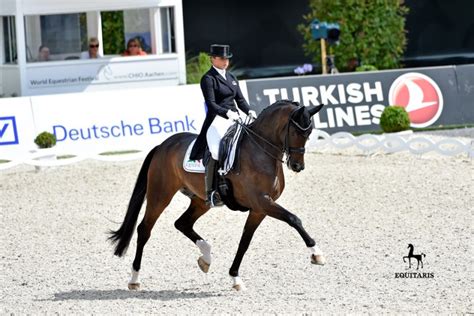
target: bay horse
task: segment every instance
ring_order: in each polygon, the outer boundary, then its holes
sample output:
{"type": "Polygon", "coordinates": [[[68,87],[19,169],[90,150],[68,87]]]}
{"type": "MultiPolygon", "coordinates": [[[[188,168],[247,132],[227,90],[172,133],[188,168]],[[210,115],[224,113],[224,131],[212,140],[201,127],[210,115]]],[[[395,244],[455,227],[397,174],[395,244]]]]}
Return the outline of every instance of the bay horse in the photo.
{"type": "MultiPolygon", "coordinates": [[[[288,100],[276,102],[262,111],[256,120],[247,126],[242,124],[244,134],[240,146],[240,167],[238,173],[232,170],[225,176],[232,184],[235,201],[249,211],[237,252],[229,272],[233,280],[233,289],[240,290],[245,288],[239,274],[239,267],[255,231],[266,216],[286,222],[297,231],[309,249],[311,262],[320,265],[325,263],[324,255],[315,242],[305,230],[300,219],[295,215],[275,202],[284,190],[285,184],[282,158],[286,155],[286,164],[292,171],[299,172],[304,169],[305,144],[313,129],[312,116],[320,110],[323,105],[305,107],[288,100]]],[[[136,252],[132,267],[132,275],[128,285],[131,290],[139,289],[140,283],[138,278],[144,246],[150,237],[152,229],[156,221],[179,190],[191,199],[190,205],[175,223],[175,227],[196,244],[202,254],[198,259],[198,264],[201,270],[207,273],[211,262],[211,245],[193,229],[195,222],[210,209],[205,202],[204,174],[187,172],[183,168],[183,161],[187,148],[197,135],[190,133],[179,133],[170,137],[150,151],[146,157],[140,170],[123,222],[118,230],[110,232],[109,240],[115,245],[114,254],[120,257],[125,253],[130,243],[145,196],[147,201],[145,214],[137,229],[138,234],[136,252]]]]}

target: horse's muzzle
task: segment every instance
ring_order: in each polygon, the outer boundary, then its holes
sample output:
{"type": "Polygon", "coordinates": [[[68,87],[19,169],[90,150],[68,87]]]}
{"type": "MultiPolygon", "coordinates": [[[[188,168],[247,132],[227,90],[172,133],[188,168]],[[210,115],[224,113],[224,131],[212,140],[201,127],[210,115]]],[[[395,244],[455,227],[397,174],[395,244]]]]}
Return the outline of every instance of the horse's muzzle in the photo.
{"type": "Polygon", "coordinates": [[[305,166],[304,167],[304,163],[294,162],[292,163],[290,163],[290,167],[292,171],[299,172],[303,170],[304,170],[305,166]]]}

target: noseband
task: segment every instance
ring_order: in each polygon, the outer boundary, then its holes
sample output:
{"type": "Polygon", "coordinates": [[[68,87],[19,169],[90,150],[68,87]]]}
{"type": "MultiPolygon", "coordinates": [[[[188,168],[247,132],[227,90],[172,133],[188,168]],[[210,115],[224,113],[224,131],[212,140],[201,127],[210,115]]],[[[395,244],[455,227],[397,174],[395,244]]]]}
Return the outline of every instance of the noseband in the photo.
{"type": "Polygon", "coordinates": [[[280,162],[284,163],[285,162],[268,151],[258,143],[255,140],[250,134],[255,136],[269,145],[280,152],[284,152],[287,155],[286,162],[288,164],[291,154],[292,153],[296,153],[305,154],[305,147],[291,147],[289,143],[290,131],[290,125],[293,125],[300,134],[306,139],[308,138],[313,128],[313,122],[306,127],[302,127],[299,123],[295,121],[294,117],[295,113],[303,107],[302,105],[290,112],[289,120],[287,124],[285,137],[284,144],[284,148],[281,148],[273,144],[261,136],[256,133],[252,130],[246,125],[241,122],[236,122],[243,127],[242,129],[256,145],[262,149],[266,154],[280,162]]]}

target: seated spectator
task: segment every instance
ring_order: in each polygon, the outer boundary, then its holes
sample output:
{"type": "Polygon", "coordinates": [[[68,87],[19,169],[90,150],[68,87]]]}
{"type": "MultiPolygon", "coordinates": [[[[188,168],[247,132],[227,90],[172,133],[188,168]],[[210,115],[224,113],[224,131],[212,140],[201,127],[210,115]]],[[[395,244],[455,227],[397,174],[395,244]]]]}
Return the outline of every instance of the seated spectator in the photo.
{"type": "Polygon", "coordinates": [[[81,52],[81,53],[80,59],[93,59],[102,58],[102,57],[99,53],[99,42],[97,38],[95,37],[91,37],[89,40],[89,46],[88,51],[81,52]]]}
{"type": "Polygon", "coordinates": [[[39,48],[38,52],[38,56],[36,61],[41,62],[50,61],[50,51],[48,47],[44,45],[41,45],[39,48]]]}
{"type": "Polygon", "coordinates": [[[132,38],[128,41],[127,46],[127,50],[121,55],[124,56],[142,56],[147,55],[147,53],[143,51],[141,45],[140,41],[136,38],[132,38]]]}

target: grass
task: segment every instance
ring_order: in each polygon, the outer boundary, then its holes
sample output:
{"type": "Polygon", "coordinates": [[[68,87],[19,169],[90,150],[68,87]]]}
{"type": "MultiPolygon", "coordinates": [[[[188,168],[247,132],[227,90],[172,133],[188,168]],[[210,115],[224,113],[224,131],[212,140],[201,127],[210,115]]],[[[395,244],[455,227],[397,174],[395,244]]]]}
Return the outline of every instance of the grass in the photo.
{"type": "Polygon", "coordinates": [[[138,153],[142,151],[136,150],[127,150],[125,151],[113,151],[100,153],[100,155],[106,156],[115,155],[127,154],[138,153]]]}

